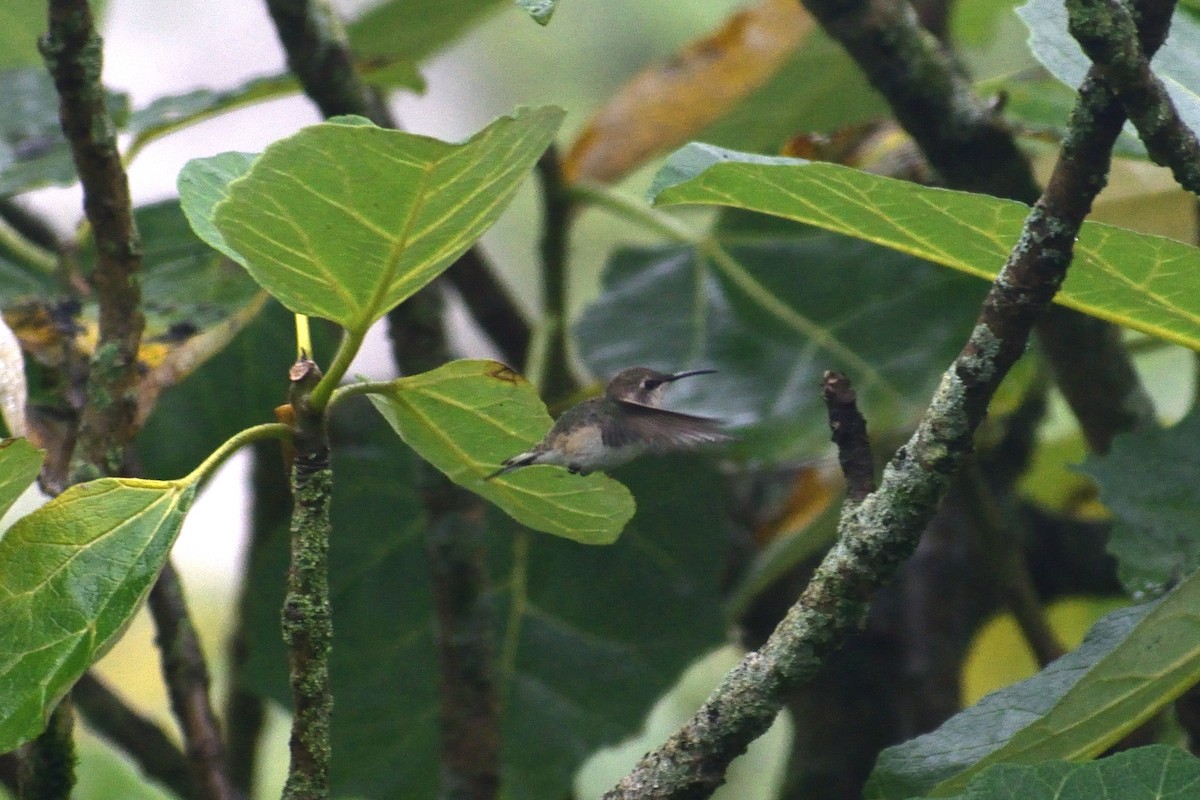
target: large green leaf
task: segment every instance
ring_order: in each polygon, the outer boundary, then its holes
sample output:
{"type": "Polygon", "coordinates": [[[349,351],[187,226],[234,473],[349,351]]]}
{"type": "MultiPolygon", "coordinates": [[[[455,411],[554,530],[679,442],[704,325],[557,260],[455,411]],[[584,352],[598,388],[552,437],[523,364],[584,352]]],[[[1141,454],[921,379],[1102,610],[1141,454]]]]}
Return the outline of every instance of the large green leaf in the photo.
{"type": "Polygon", "coordinates": [[[1120,577],[1127,591],[1137,597],[1147,594],[1157,594],[1200,567],[1200,533],[1195,522],[1200,515],[1200,468],[1195,457],[1200,444],[1200,415],[1194,407],[1190,414],[1171,428],[1144,430],[1117,437],[1109,454],[1103,457],[1091,455],[1080,469],[1098,482],[1103,502],[1116,516],[1107,549],[1118,559],[1120,577]]]}
{"type": "Polygon", "coordinates": [[[974,779],[963,793],[954,795],[952,800],[1096,800],[1103,797],[1124,800],[1188,800],[1200,794],[1200,760],[1179,748],[1162,745],[1154,745],[1126,751],[1092,762],[1049,761],[1032,765],[995,765],[974,779]]]}
{"type": "Polygon", "coordinates": [[[675,246],[619,250],[606,266],[602,293],[580,318],[575,330],[580,355],[596,374],[611,375],[631,364],[670,371],[699,366],[717,368],[717,374],[679,381],[668,396],[669,408],[716,415],[738,428],[735,452],[762,458],[810,457],[828,447],[828,422],[819,389],[823,371],[837,368],[850,374],[874,429],[907,425],[924,407],[945,363],[957,352],[977,313],[982,287],[971,279],[867,243],[825,234],[806,236],[796,225],[759,217],[768,224],[756,231],[721,229],[716,240],[726,244],[730,262],[701,247],[675,246]]]}
{"type": "Polygon", "coordinates": [[[544,107],[500,119],[463,144],[454,145],[425,137],[342,120],[311,126],[268,147],[244,175],[228,185],[228,197],[216,203],[210,216],[228,246],[240,254],[253,277],[292,311],[329,319],[357,333],[437,276],[460,255],[495,221],[553,136],[563,115],[559,109],[544,107]]]}
{"type": "Polygon", "coordinates": [[[1193,575],[1159,602],[1120,610],[1099,621],[1079,648],[1054,662],[1035,677],[998,691],[949,719],[938,730],[883,751],[865,790],[868,798],[906,798],[926,793],[942,796],[961,790],[972,776],[997,762],[1030,764],[1053,759],[1092,758],[1114,744],[1200,680],[1200,626],[1195,611],[1200,603],[1200,577],[1193,575]]]}
{"type": "Polygon", "coordinates": [[[13,504],[38,476],[45,455],[43,451],[37,449],[27,439],[17,438],[0,440],[0,518],[4,515],[13,504]]]}
{"type": "Polygon", "coordinates": [[[126,479],[104,479],[72,487],[38,510],[20,519],[0,541],[0,751],[9,751],[41,732],[48,714],[81,674],[117,640],[150,588],[167,557],[195,491],[192,484],[126,479]]]}
{"type": "MultiPolygon", "coordinates": [[[[0,71],[0,107],[5,108],[0,120],[0,197],[51,184],[68,184],[75,181],[76,174],[69,146],[62,134],[59,119],[59,100],[52,79],[43,66],[0,71]]],[[[107,106],[117,125],[122,125],[128,113],[128,99],[124,94],[107,93],[107,106]]]]}
{"type": "MultiPolygon", "coordinates": [[[[1162,81],[1185,124],[1194,129],[1200,126],[1200,24],[1188,14],[1178,13],[1173,17],[1169,36],[1152,60],[1152,69],[1162,81]]],[[[1068,15],[1065,4],[1056,0],[1031,0],[1016,10],[1017,14],[1030,30],[1029,44],[1035,56],[1057,78],[1072,89],[1079,86],[1092,63],[1068,29],[1068,15]]]]}
{"type": "MultiPolygon", "coordinates": [[[[590,548],[559,538],[515,533],[515,523],[496,511],[486,520],[497,660],[508,665],[499,683],[504,700],[504,779],[510,797],[556,800],[569,794],[572,774],[589,752],[634,733],[650,705],[687,664],[725,639],[720,600],[722,561],[712,557],[724,544],[722,481],[714,470],[684,457],[629,465],[620,472],[643,500],[621,539],[610,547],[590,548]]],[[[336,407],[333,433],[334,498],[330,577],[335,633],[331,670],[335,698],[333,783],[335,796],[432,797],[438,793],[438,718],[437,661],[422,513],[413,454],[388,435],[385,423],[357,398],[336,407]]],[[[285,520],[252,553],[247,583],[257,588],[250,594],[248,688],[289,705],[286,655],[278,631],[288,539],[285,520]]]]}
{"type": "Polygon", "coordinates": [[[585,543],[598,544],[613,542],[635,511],[632,498],[623,486],[602,474],[576,476],[554,467],[528,467],[489,481],[482,480],[506,458],[523,451],[542,438],[553,423],[532,386],[509,368],[495,361],[456,361],[427,373],[395,380],[386,394],[371,394],[371,400],[405,442],[452,480],[489,499],[524,525],[585,543]]]}
{"type": "MultiPolygon", "coordinates": [[[[656,178],[653,191],[659,204],[697,203],[731,206],[779,216],[881,244],[989,280],[997,274],[1017,240],[1029,209],[1023,204],[982,195],[925,187],[832,164],[748,155],[694,143],[676,152],[656,178]]],[[[1077,310],[1200,350],[1200,249],[1175,241],[1087,221],[1078,236],[1073,265],[1055,300],[1077,310]]]]}
{"type": "Polygon", "coordinates": [[[213,248],[241,265],[246,266],[246,260],[235,250],[227,244],[224,237],[213,221],[215,206],[229,196],[229,186],[232,181],[247,174],[258,155],[249,153],[227,152],[210,157],[194,159],[187,162],[179,174],[177,182],[181,208],[196,236],[213,248]]]}

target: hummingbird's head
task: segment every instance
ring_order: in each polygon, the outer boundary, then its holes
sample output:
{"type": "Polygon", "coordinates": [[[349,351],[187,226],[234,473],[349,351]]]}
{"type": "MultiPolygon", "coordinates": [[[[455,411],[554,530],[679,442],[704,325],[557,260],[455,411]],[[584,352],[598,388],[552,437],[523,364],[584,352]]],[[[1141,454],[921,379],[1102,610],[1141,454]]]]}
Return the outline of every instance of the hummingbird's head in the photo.
{"type": "Polygon", "coordinates": [[[695,375],[714,373],[714,369],[701,369],[669,374],[642,367],[634,367],[623,370],[609,382],[605,395],[611,399],[655,407],[660,406],[664,392],[670,384],[678,379],[695,375]]]}

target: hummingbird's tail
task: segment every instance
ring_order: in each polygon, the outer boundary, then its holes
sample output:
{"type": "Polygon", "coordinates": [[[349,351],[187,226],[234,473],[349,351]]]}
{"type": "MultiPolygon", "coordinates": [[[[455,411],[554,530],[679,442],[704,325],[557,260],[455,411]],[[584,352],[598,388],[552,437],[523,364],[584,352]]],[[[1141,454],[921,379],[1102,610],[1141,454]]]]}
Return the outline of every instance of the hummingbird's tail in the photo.
{"type": "Polygon", "coordinates": [[[508,472],[527,466],[534,464],[539,454],[537,451],[528,451],[509,458],[501,462],[501,467],[483,478],[483,480],[488,481],[508,472]]]}

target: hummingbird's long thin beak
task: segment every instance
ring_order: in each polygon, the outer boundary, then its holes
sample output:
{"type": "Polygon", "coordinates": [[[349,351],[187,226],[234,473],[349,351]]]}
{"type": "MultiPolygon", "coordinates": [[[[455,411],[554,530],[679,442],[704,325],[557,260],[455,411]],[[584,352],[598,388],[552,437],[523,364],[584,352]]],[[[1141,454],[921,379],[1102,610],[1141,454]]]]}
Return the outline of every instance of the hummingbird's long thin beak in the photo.
{"type": "Polygon", "coordinates": [[[667,381],[673,381],[692,376],[706,374],[712,374],[718,371],[714,369],[707,368],[680,372],[673,374],[666,378],[667,381]]]}

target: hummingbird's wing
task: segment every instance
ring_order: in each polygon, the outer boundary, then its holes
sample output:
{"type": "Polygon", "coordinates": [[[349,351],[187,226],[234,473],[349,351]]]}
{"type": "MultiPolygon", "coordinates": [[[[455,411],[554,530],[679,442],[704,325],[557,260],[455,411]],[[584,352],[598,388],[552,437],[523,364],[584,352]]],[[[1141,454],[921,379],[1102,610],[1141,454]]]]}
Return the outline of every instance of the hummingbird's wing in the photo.
{"type": "Polygon", "coordinates": [[[606,446],[616,447],[642,445],[655,452],[663,452],[693,447],[699,444],[731,441],[737,438],[720,429],[715,419],[665,410],[640,404],[619,401],[623,413],[620,419],[606,419],[602,422],[601,439],[606,446]]]}

